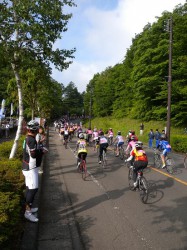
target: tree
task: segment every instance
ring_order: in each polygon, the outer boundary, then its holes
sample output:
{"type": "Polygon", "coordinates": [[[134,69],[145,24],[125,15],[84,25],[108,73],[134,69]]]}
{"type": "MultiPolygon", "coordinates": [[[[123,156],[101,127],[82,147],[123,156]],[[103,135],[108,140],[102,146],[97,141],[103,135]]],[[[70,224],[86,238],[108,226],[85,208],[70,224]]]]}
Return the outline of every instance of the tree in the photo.
{"type": "Polygon", "coordinates": [[[75,49],[69,50],[54,49],[54,43],[61,38],[63,32],[67,31],[67,25],[68,21],[71,17],[71,14],[64,14],[64,6],[75,6],[73,0],[47,0],[43,1],[33,0],[32,1],[28,0],[23,1],[21,0],[3,0],[0,4],[1,11],[0,20],[0,41],[5,50],[9,62],[10,62],[15,76],[18,93],[19,105],[19,115],[18,128],[12,149],[10,154],[10,158],[13,158],[16,152],[18,145],[18,141],[20,137],[23,118],[23,111],[22,80],[20,76],[20,71],[25,63],[28,55],[32,57],[36,61],[42,62],[48,66],[50,62],[54,64],[56,68],[62,71],[68,67],[71,61],[66,61],[67,58],[72,59],[75,49]]]}

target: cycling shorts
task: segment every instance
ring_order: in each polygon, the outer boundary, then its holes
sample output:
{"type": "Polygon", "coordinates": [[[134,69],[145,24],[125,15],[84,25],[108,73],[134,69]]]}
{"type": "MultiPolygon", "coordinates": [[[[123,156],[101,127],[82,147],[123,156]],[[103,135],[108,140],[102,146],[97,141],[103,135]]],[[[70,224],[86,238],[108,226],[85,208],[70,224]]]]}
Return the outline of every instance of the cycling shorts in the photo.
{"type": "Polygon", "coordinates": [[[33,168],[35,169],[32,169],[28,171],[22,171],[22,172],[25,177],[25,185],[30,189],[37,189],[38,187],[38,168],[33,168]]]}
{"type": "Polygon", "coordinates": [[[163,154],[166,158],[168,152],[167,149],[164,149],[162,152],[162,156],[163,154]]]}
{"type": "Polygon", "coordinates": [[[125,144],[123,143],[125,142],[118,142],[117,145],[119,147],[125,144]]]}

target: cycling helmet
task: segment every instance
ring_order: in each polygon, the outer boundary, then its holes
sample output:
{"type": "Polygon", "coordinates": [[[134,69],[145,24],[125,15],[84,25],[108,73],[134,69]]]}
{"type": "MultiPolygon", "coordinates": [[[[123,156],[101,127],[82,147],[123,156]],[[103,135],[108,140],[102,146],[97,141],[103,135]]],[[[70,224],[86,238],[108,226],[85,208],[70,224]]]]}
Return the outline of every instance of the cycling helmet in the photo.
{"type": "Polygon", "coordinates": [[[80,133],[79,136],[80,139],[84,139],[84,134],[82,133],[80,133]]]}
{"type": "Polygon", "coordinates": [[[94,132],[97,132],[97,130],[98,129],[94,128],[94,132]]]}
{"type": "Polygon", "coordinates": [[[133,130],[131,130],[131,134],[134,135],[135,135],[135,131],[133,130]]]}
{"type": "Polygon", "coordinates": [[[102,131],[98,134],[101,136],[105,135],[104,134],[104,132],[102,131]]]}
{"type": "Polygon", "coordinates": [[[135,145],[136,148],[140,148],[144,145],[143,144],[141,141],[137,141],[135,145]]]}
{"type": "Polygon", "coordinates": [[[136,137],[135,136],[131,136],[130,140],[131,139],[132,140],[136,140],[136,137]]]}
{"type": "Polygon", "coordinates": [[[117,134],[120,135],[121,135],[121,131],[118,131],[117,134]]]}
{"type": "Polygon", "coordinates": [[[165,134],[161,134],[160,139],[162,140],[166,139],[166,135],[165,134]]]}
{"type": "Polygon", "coordinates": [[[37,131],[39,128],[39,123],[37,121],[33,120],[29,121],[27,124],[27,128],[28,130],[37,131]]]}

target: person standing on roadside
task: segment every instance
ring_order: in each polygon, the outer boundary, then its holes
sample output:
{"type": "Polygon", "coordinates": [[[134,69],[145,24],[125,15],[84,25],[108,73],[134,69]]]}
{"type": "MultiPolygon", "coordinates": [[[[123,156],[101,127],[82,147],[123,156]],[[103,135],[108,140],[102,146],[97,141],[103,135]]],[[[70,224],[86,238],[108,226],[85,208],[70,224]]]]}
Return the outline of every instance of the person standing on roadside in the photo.
{"type": "Polygon", "coordinates": [[[140,125],[140,135],[143,135],[144,128],[144,124],[142,122],[140,125]]]}
{"type": "Polygon", "coordinates": [[[158,130],[157,128],[154,135],[156,143],[156,145],[155,145],[157,149],[157,147],[158,145],[160,140],[161,134],[158,130]]]}
{"type": "Polygon", "coordinates": [[[153,145],[154,135],[153,129],[150,129],[150,132],[148,134],[148,144],[149,148],[152,148],[153,145]]]}
{"type": "MultiPolygon", "coordinates": [[[[39,126],[39,128],[38,132],[36,136],[37,145],[37,149],[39,149],[43,151],[42,149],[46,146],[46,136],[44,128],[45,127],[39,126]]],[[[43,158],[43,154],[41,154],[39,159],[39,157],[38,156],[37,166],[40,167],[41,167],[42,160],[43,158]]],[[[41,169],[39,169],[39,173],[43,173],[43,170],[41,169]]]]}
{"type": "Polygon", "coordinates": [[[37,133],[38,133],[39,125],[35,120],[31,120],[27,125],[27,135],[24,141],[23,146],[23,157],[22,168],[22,172],[25,178],[26,189],[25,200],[25,210],[24,217],[28,220],[32,222],[38,222],[38,218],[34,215],[38,210],[38,208],[33,208],[32,205],[36,194],[38,190],[38,169],[37,162],[40,158],[43,153],[42,150],[37,148],[37,143],[35,138],[37,133]]]}
{"type": "Polygon", "coordinates": [[[10,136],[10,124],[7,122],[5,126],[5,134],[6,138],[9,138],[10,136]]]}

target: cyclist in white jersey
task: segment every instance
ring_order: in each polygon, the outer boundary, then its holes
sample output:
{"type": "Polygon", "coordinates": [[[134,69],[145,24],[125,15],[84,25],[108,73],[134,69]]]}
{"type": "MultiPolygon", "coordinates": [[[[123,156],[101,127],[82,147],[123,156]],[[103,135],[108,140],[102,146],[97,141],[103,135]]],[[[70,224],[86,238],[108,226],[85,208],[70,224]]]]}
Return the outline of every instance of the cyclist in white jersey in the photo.
{"type": "Polygon", "coordinates": [[[106,137],[104,136],[104,132],[102,132],[104,131],[100,132],[100,134],[98,138],[98,143],[100,147],[99,150],[100,148],[99,153],[99,160],[100,158],[99,164],[101,164],[101,162],[103,151],[105,151],[106,153],[108,145],[108,141],[106,137]]]}
{"type": "Polygon", "coordinates": [[[117,141],[116,147],[117,145],[116,150],[116,157],[120,156],[119,155],[119,147],[123,145],[124,145],[124,139],[122,135],[121,136],[121,131],[118,131],[117,135],[114,141],[114,145],[117,141]]]}

